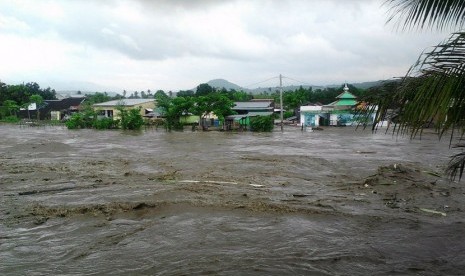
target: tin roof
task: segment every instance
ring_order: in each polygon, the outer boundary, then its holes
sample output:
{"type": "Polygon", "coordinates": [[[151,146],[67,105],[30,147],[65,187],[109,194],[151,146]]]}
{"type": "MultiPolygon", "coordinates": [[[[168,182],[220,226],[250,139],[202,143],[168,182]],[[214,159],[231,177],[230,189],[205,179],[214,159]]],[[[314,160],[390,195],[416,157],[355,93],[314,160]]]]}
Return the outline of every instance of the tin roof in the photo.
{"type": "Polygon", "coordinates": [[[132,106],[156,101],[153,99],[121,99],[119,100],[114,100],[96,104],[92,105],[95,106],[106,106],[104,107],[111,106],[116,106],[120,105],[127,106],[132,106]]]}
{"type": "Polygon", "coordinates": [[[264,102],[256,101],[254,102],[237,102],[233,103],[236,105],[231,109],[236,110],[254,110],[273,109],[272,104],[272,102],[268,101],[262,101],[264,102]]]}

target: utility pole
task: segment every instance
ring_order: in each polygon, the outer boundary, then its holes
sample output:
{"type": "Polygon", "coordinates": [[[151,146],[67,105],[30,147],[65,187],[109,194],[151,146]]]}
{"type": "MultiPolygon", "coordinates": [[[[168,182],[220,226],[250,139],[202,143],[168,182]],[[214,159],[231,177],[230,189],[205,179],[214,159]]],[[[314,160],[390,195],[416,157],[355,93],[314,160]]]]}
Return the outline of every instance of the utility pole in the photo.
{"type": "Polygon", "coordinates": [[[280,73],[279,77],[280,81],[279,91],[280,89],[280,112],[281,128],[281,132],[283,132],[283,97],[282,80],[282,76],[280,73]]]}

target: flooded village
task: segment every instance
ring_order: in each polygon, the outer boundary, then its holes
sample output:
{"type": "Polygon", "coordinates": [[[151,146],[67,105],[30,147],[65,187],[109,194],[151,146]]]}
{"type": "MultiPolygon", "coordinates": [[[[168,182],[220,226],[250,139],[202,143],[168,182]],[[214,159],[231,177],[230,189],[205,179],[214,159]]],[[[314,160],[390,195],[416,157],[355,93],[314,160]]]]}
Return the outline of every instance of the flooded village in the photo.
{"type": "Polygon", "coordinates": [[[0,275],[362,275],[465,275],[465,142],[465,84],[464,79],[465,1],[412,0],[290,1],[256,1],[234,0],[212,1],[143,1],[139,0],[91,1],[0,1],[0,275]]]}
{"type": "MultiPolygon", "coordinates": [[[[302,107],[302,124],[286,124],[282,132],[278,126],[272,132],[257,132],[241,130],[229,131],[191,131],[190,127],[182,131],[167,131],[162,127],[146,127],[139,131],[123,130],[69,129],[64,125],[33,126],[1,123],[0,160],[1,179],[0,271],[3,275],[30,274],[113,274],[174,275],[197,274],[230,275],[234,274],[343,275],[390,275],[394,274],[459,275],[465,264],[463,231],[464,186],[459,182],[451,182],[442,174],[452,152],[447,141],[439,140],[434,130],[426,130],[421,139],[392,135],[383,126],[376,132],[354,126],[339,127],[330,120],[324,125],[325,118],[334,118],[312,107],[302,107]]],[[[267,112],[256,108],[274,109],[269,101],[252,102],[237,105],[252,112],[267,112]]],[[[118,113],[109,102],[95,105],[103,116],[118,113]]],[[[138,109],[145,114],[157,111],[150,99],[150,106],[138,109]]],[[[234,122],[245,122],[246,114],[231,115],[234,122]]],[[[209,130],[220,124],[214,119],[207,118],[209,130]]],[[[126,101],[143,105],[144,99],[126,101]]]]}

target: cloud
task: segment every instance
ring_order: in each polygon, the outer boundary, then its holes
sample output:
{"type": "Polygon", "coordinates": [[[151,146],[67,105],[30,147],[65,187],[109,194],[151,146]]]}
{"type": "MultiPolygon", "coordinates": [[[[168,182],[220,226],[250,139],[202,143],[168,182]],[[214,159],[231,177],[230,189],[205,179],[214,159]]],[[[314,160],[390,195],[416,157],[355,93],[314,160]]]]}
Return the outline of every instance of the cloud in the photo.
{"type": "Polygon", "coordinates": [[[187,89],[214,78],[224,78],[244,85],[257,82],[280,73],[316,84],[325,84],[349,81],[366,81],[402,75],[415,60],[424,48],[438,43],[445,37],[444,33],[428,34],[397,33],[387,24],[387,9],[381,6],[381,1],[362,0],[342,1],[295,0],[291,1],[277,0],[246,1],[242,0],[207,0],[193,1],[185,0],[133,1],[125,0],[83,1],[25,0],[21,1],[1,1],[0,6],[0,57],[2,64],[0,79],[31,81],[88,81],[103,85],[129,90],[164,89],[168,90],[187,89]],[[25,77],[33,77],[38,79],[21,79],[25,77]]]}

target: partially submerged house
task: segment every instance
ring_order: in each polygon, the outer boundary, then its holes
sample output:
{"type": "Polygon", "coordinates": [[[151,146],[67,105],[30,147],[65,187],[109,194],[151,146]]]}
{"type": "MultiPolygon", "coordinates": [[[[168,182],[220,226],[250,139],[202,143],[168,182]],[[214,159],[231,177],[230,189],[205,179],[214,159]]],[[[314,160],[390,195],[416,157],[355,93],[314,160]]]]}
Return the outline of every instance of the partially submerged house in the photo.
{"type": "Polygon", "coordinates": [[[122,107],[127,110],[137,108],[139,108],[141,116],[150,117],[157,116],[155,109],[156,105],[154,99],[122,99],[118,100],[114,100],[106,102],[95,104],[93,106],[94,111],[96,111],[98,117],[104,117],[116,119],[120,118],[119,113],[120,113],[118,109],[122,107]]]}
{"type": "Polygon", "coordinates": [[[46,119],[57,120],[63,120],[66,116],[70,116],[74,113],[78,112],[80,107],[85,101],[85,97],[68,97],[70,98],[65,98],[58,100],[45,100],[46,105],[41,109],[41,118],[43,113],[46,117],[46,119]]]}
{"type": "Polygon", "coordinates": [[[244,102],[236,102],[232,109],[238,114],[225,117],[226,129],[228,130],[242,128],[247,128],[250,124],[250,118],[257,116],[272,116],[274,112],[274,101],[271,99],[257,99],[252,101],[244,102]]]}
{"type": "Polygon", "coordinates": [[[30,118],[37,119],[37,111],[39,114],[40,120],[63,120],[66,116],[70,116],[74,113],[79,111],[80,106],[82,105],[85,100],[85,97],[69,97],[56,100],[45,100],[39,107],[35,103],[31,103],[27,108],[21,108],[17,115],[21,118],[30,118]]]}

